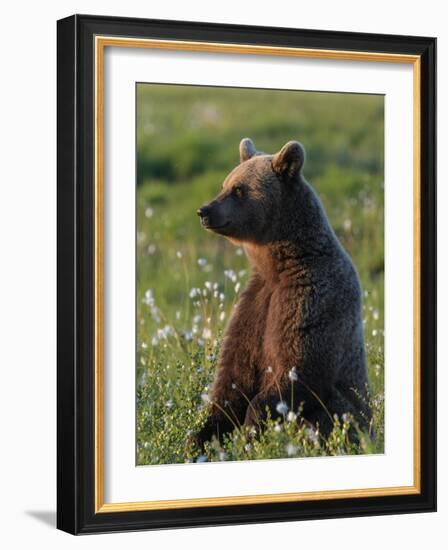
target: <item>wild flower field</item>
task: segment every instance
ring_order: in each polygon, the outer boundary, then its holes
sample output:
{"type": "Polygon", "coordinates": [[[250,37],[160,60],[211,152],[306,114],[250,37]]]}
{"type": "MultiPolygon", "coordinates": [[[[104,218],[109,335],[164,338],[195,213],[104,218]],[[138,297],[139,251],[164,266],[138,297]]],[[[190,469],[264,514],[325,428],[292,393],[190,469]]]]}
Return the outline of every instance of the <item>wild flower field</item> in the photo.
{"type": "Polygon", "coordinates": [[[209,461],[242,460],[366,453],[382,453],[384,449],[384,370],[383,347],[384,307],[383,97],[379,96],[138,84],[137,92],[137,289],[136,293],[137,331],[136,399],[137,431],[136,461],[138,465],[209,461]],[[288,140],[296,139],[304,143],[307,153],[304,175],[320,195],[335,231],[357,266],[364,292],[364,321],[370,383],[370,400],[373,412],[372,430],[350,442],[349,434],[351,418],[335,418],[333,432],[326,438],[298,421],[292,411],[285,411],[283,423],[268,420],[261,435],[255,438],[237,425],[221,447],[215,440],[203,454],[185,446],[186,435],[199,428],[205,419],[209,389],[223,332],[233,307],[249,276],[250,267],[242,249],[201,228],[195,210],[217,194],[226,175],[238,163],[238,143],[245,136],[251,137],[259,149],[273,154],[288,140]]]}

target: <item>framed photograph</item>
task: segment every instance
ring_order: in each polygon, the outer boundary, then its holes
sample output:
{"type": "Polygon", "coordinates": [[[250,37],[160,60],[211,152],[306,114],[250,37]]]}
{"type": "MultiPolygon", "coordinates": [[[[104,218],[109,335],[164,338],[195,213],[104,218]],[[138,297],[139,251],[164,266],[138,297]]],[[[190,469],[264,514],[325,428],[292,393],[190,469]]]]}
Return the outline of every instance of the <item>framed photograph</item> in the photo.
{"type": "Polygon", "coordinates": [[[432,511],[436,508],[436,338],[435,101],[436,39],[431,38],[74,15],[58,23],[58,528],[73,534],[432,511]]]}

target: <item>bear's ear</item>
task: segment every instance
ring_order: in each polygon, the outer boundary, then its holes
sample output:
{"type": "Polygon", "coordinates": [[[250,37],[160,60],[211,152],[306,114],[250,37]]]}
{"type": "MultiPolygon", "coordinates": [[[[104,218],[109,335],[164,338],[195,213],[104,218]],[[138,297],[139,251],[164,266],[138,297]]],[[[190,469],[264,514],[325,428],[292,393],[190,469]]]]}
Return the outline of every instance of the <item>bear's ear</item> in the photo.
{"type": "Polygon", "coordinates": [[[241,141],[239,146],[240,160],[241,163],[252,158],[255,154],[256,156],[256,149],[254,144],[250,138],[243,138],[241,141]]]}
{"type": "Polygon", "coordinates": [[[272,157],[272,169],[278,174],[288,179],[293,179],[299,174],[303,166],[305,158],[305,152],[303,147],[298,141],[290,141],[282,147],[282,149],[272,157]]]}

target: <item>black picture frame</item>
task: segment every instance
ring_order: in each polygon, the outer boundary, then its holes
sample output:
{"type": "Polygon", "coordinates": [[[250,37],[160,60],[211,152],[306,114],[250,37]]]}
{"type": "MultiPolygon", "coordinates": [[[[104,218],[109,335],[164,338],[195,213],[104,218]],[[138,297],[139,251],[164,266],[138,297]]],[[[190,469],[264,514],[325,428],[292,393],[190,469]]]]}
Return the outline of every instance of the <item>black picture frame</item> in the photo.
{"type": "Polygon", "coordinates": [[[57,309],[58,322],[57,423],[57,527],[72,534],[297,520],[425,512],[435,511],[436,507],[436,124],[436,38],[261,27],[79,15],[75,15],[57,22],[57,84],[58,102],[57,111],[58,247],[58,276],[57,309]],[[421,254],[420,291],[421,387],[421,473],[419,494],[270,503],[95,513],[94,425],[95,407],[94,374],[95,251],[94,240],[95,207],[94,187],[95,139],[94,116],[94,39],[96,35],[285,47],[417,55],[421,61],[421,148],[420,152],[421,180],[421,214],[420,218],[421,254]]]}

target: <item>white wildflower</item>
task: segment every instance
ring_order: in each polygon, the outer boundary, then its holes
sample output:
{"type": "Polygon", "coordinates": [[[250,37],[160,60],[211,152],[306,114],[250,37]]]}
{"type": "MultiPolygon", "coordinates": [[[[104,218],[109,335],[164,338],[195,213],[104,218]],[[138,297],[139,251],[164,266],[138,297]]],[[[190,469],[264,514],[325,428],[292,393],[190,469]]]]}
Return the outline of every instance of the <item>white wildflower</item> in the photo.
{"type": "Polygon", "coordinates": [[[293,411],[289,411],[287,415],[287,420],[290,422],[295,422],[297,420],[297,416],[293,411]]]}
{"type": "Polygon", "coordinates": [[[165,341],[168,337],[169,336],[173,334],[174,332],[173,328],[169,325],[166,325],[162,328],[157,330],[157,335],[159,339],[165,339],[165,341]]]}
{"type": "Polygon", "coordinates": [[[288,411],[288,405],[283,401],[277,402],[276,409],[279,414],[285,415],[288,411]]]}
{"type": "Polygon", "coordinates": [[[288,443],[288,445],[286,447],[286,451],[289,457],[295,455],[298,449],[294,444],[290,443],[288,443]]]}
{"type": "Polygon", "coordinates": [[[148,218],[148,219],[152,217],[154,213],[153,209],[151,207],[147,207],[149,208],[146,208],[145,213],[146,218],[148,218]]]}
{"type": "Polygon", "coordinates": [[[193,299],[199,295],[200,295],[200,289],[196,288],[192,288],[189,293],[189,297],[193,299]]]}
{"type": "Polygon", "coordinates": [[[212,331],[208,328],[204,328],[202,333],[202,337],[204,340],[208,340],[212,338],[212,331]]]}
{"type": "Polygon", "coordinates": [[[211,401],[210,397],[208,393],[203,393],[202,395],[201,393],[201,398],[204,403],[210,403],[211,401]]]}
{"type": "Polygon", "coordinates": [[[238,282],[237,281],[237,276],[234,270],[230,269],[226,269],[225,271],[224,269],[224,275],[228,278],[234,283],[238,282]]]}
{"type": "Polygon", "coordinates": [[[155,305],[154,297],[152,289],[148,289],[145,293],[142,302],[151,307],[155,305]]]}
{"type": "Polygon", "coordinates": [[[298,377],[295,366],[288,372],[288,376],[291,381],[294,382],[298,380],[298,377]]]}
{"type": "Polygon", "coordinates": [[[207,260],[204,258],[198,258],[197,262],[200,267],[203,267],[207,265],[207,260]]]}
{"type": "Polygon", "coordinates": [[[311,428],[307,428],[305,431],[305,433],[308,439],[313,442],[316,442],[318,438],[318,431],[311,428]]]}
{"type": "Polygon", "coordinates": [[[224,321],[226,315],[225,311],[221,311],[220,316],[219,314],[219,319],[221,322],[224,321]]]}

